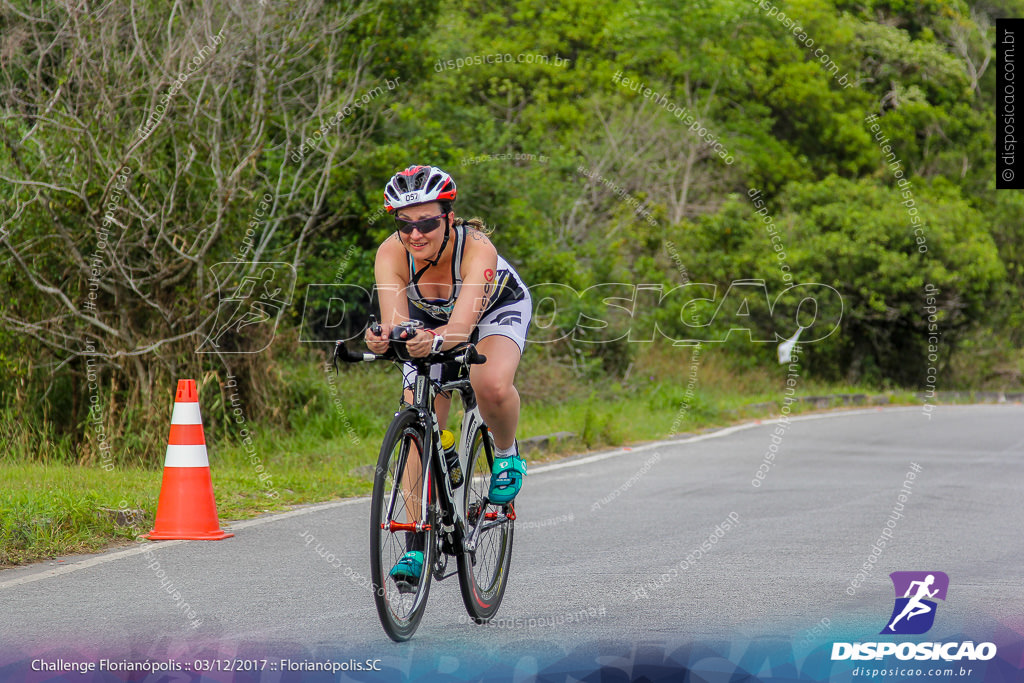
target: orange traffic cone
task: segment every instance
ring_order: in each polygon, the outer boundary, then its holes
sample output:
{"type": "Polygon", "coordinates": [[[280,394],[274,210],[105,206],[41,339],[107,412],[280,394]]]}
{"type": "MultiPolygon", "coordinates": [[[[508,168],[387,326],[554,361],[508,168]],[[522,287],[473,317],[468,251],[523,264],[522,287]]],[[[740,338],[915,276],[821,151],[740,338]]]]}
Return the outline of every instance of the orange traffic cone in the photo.
{"type": "Polygon", "coordinates": [[[220,530],[198,400],[195,380],[179,380],[172,416],[161,489],[154,529],[146,538],[153,540],[185,539],[190,540],[221,540],[235,535],[220,530]]]}

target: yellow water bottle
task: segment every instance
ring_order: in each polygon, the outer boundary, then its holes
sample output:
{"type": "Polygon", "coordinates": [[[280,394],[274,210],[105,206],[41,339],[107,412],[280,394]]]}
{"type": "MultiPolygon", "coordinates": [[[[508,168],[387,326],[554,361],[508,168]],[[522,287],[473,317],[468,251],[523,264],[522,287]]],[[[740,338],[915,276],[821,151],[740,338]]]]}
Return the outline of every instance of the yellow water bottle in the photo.
{"type": "Polygon", "coordinates": [[[448,468],[450,481],[453,489],[461,485],[463,481],[463,475],[459,461],[454,435],[448,430],[441,430],[441,445],[444,451],[444,455],[448,468]]]}

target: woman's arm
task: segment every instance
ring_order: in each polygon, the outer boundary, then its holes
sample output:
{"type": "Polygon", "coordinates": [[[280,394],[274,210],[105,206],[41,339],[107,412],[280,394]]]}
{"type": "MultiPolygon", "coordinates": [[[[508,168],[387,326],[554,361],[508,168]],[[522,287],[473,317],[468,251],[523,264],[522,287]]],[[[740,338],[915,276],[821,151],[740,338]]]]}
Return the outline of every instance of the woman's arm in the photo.
{"type": "Polygon", "coordinates": [[[494,282],[497,265],[497,251],[486,235],[472,228],[467,228],[467,239],[462,261],[462,284],[454,309],[447,325],[436,331],[446,338],[442,349],[447,349],[468,340],[487,305],[488,299],[494,282]]]}
{"type": "Polygon", "coordinates": [[[393,234],[378,247],[375,262],[375,277],[381,316],[381,335],[374,335],[369,328],[366,333],[367,346],[375,353],[382,353],[388,348],[388,339],[392,327],[409,319],[408,302],[406,289],[408,285],[406,271],[406,251],[399,241],[397,235],[393,234]]]}

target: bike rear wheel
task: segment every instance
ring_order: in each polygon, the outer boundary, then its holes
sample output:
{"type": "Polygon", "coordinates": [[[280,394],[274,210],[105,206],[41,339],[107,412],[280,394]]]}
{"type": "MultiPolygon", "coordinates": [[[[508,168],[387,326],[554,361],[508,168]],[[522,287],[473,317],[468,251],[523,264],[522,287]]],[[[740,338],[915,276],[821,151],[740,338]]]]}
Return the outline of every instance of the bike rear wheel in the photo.
{"type": "Polygon", "coordinates": [[[479,428],[473,437],[464,485],[467,541],[482,514],[484,518],[474,551],[464,551],[458,555],[460,586],[465,606],[470,616],[479,624],[490,620],[499,608],[508,580],[514,532],[514,513],[509,505],[482,504],[489,491],[494,449],[490,434],[485,428],[479,428]]]}
{"type": "Polygon", "coordinates": [[[429,477],[427,458],[423,456],[428,444],[425,427],[414,410],[405,410],[393,420],[384,437],[375,474],[370,517],[370,564],[375,603],[382,626],[390,638],[399,642],[407,640],[415,633],[425,609],[436,552],[436,497],[433,483],[429,487],[426,520],[422,519],[423,476],[429,477]],[[396,581],[389,573],[406,551],[415,547],[422,542],[423,564],[418,583],[414,586],[396,581]],[[395,524],[405,525],[423,521],[427,528],[419,533],[395,528],[395,524]],[[414,540],[413,533],[418,533],[419,539],[414,540]]]}

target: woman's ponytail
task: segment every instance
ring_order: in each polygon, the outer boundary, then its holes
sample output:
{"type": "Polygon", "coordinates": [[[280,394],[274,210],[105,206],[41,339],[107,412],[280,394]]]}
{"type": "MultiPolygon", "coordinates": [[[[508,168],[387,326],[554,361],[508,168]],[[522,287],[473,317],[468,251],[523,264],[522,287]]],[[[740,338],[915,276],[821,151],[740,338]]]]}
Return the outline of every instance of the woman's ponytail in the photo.
{"type": "Polygon", "coordinates": [[[488,227],[481,218],[477,217],[467,219],[460,217],[455,217],[454,226],[464,226],[478,231],[486,235],[492,234],[493,229],[488,227]]]}

